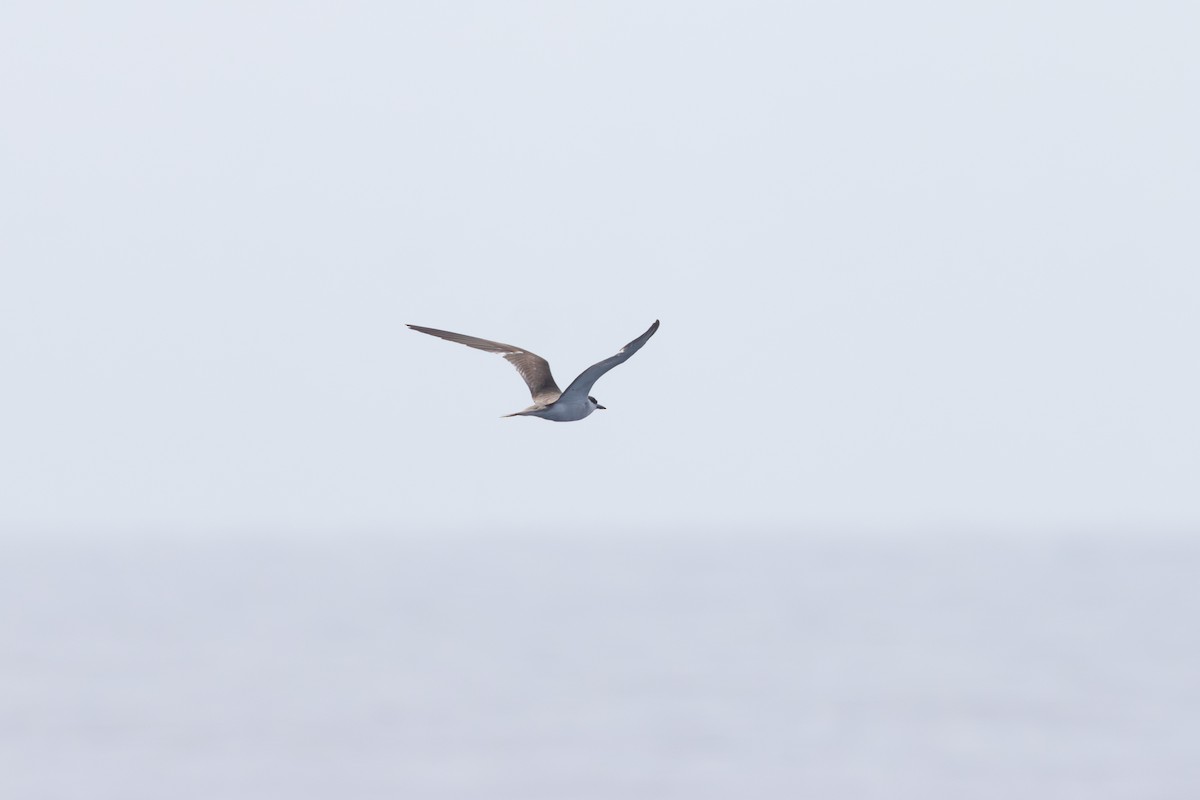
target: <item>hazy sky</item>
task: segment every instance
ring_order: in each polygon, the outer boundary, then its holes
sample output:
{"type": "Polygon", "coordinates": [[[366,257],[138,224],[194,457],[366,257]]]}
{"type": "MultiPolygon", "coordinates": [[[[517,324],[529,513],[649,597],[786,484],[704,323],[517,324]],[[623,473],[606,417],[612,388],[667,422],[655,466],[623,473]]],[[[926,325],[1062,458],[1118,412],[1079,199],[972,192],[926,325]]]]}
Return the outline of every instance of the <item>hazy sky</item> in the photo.
{"type": "Polygon", "coordinates": [[[1190,3],[635,3],[4,3],[0,21],[0,531],[22,533],[501,530],[778,527],[913,530],[1159,529],[1200,526],[1200,104],[1199,12],[1190,3]],[[516,343],[549,358],[561,386],[658,320],[661,332],[593,391],[609,410],[572,425],[498,417],[530,402],[518,375],[501,359],[407,331],[408,321],[516,343]]]}

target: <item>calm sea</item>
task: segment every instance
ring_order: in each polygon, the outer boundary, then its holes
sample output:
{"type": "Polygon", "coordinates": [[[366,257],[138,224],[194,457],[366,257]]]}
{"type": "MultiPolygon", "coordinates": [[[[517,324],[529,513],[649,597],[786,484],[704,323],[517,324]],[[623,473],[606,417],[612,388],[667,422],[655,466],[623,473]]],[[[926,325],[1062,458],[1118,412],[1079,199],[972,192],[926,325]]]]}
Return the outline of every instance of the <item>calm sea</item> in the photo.
{"type": "Polygon", "coordinates": [[[1200,545],[1160,540],[959,541],[744,537],[455,537],[406,541],[353,537],[292,543],[281,537],[207,542],[0,543],[0,797],[147,800],[306,798],[636,799],[771,798],[1081,798],[1200,798],[1200,545]]]}

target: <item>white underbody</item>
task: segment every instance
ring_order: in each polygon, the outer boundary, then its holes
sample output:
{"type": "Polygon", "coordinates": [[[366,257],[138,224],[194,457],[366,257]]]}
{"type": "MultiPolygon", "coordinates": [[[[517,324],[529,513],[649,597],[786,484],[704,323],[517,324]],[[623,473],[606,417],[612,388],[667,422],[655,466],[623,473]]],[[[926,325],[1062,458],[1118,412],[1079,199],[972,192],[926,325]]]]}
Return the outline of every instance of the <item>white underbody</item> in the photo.
{"type": "Polygon", "coordinates": [[[585,396],[578,401],[564,396],[549,406],[540,408],[534,407],[517,413],[516,415],[533,416],[553,421],[575,421],[583,419],[590,415],[598,406],[585,396]]]}

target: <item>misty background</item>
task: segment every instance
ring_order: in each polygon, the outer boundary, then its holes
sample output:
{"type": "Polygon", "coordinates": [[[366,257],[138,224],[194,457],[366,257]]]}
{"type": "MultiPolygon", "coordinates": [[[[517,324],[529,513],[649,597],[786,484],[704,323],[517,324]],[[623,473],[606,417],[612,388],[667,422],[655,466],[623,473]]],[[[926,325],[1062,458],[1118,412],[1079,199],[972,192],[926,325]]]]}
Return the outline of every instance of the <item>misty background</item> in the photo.
{"type": "Polygon", "coordinates": [[[1198,711],[1200,467],[1200,269],[1200,59],[1195,8],[1178,3],[356,3],[15,3],[0,7],[0,792],[25,797],[659,797],[1195,797],[1198,711]],[[660,333],[592,391],[608,409],[574,425],[500,418],[529,404],[522,381],[502,359],[407,331],[407,322],[513,343],[547,357],[561,386],[657,320],[660,333]]]}
{"type": "Polygon", "coordinates": [[[20,531],[308,530],[829,524],[866,529],[1089,526],[1190,528],[1200,522],[1200,381],[1197,377],[1200,164],[1193,12],[1181,6],[1105,4],[863,4],[834,8],[768,3],[460,4],[187,6],[15,4],[3,12],[4,108],[1,318],[3,528],[20,531]],[[527,392],[507,363],[408,332],[407,321],[515,343],[547,357],[562,384],[659,319],[664,325],[649,347],[595,387],[609,413],[572,427],[496,417],[527,406],[527,392]],[[536,512],[529,510],[529,480],[540,489],[536,512]]]}

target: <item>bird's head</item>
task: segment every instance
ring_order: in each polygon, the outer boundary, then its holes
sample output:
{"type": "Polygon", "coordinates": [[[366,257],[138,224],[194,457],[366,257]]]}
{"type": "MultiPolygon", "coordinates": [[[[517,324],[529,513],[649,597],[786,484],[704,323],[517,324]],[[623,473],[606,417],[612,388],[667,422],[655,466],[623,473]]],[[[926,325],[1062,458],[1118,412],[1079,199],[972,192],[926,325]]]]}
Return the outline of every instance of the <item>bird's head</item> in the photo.
{"type": "Polygon", "coordinates": [[[602,410],[606,410],[606,407],[600,405],[596,399],[592,396],[588,396],[588,400],[591,405],[596,409],[602,410]]]}

